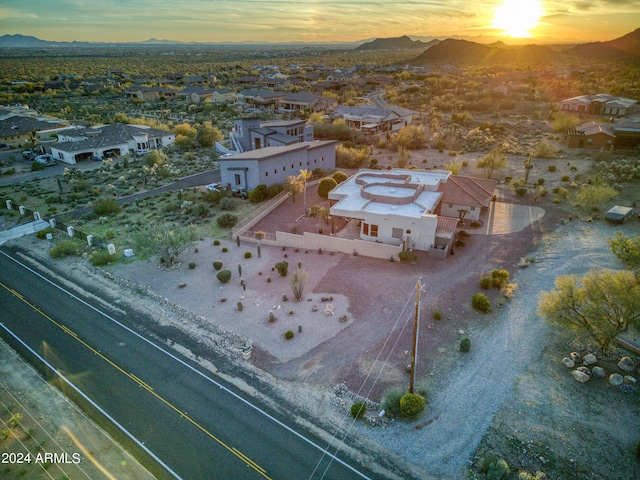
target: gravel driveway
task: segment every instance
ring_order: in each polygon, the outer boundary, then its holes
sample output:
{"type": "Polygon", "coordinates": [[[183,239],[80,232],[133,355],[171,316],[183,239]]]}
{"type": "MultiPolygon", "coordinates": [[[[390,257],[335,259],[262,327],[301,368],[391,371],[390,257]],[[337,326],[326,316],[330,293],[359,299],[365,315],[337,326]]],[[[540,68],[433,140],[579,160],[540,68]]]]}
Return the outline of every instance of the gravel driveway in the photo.
{"type": "MultiPolygon", "coordinates": [[[[472,351],[466,355],[458,354],[455,365],[450,371],[435,371],[428,413],[420,423],[425,426],[418,430],[415,423],[398,422],[385,429],[368,429],[362,432],[377,440],[385,447],[440,478],[464,478],[463,471],[502,405],[509,400],[515,382],[541,351],[552,328],[538,318],[536,311],[539,292],[552,289],[556,276],[564,274],[583,275],[591,269],[619,269],[623,267],[610,251],[606,241],[619,228],[603,224],[592,224],[575,222],[559,228],[556,232],[548,236],[535,253],[535,262],[528,268],[518,271],[512,280],[519,284],[518,292],[505,309],[501,310],[490,320],[493,324],[467,332],[472,340],[472,351]]],[[[624,226],[625,232],[629,233],[629,226],[624,226]]]]}

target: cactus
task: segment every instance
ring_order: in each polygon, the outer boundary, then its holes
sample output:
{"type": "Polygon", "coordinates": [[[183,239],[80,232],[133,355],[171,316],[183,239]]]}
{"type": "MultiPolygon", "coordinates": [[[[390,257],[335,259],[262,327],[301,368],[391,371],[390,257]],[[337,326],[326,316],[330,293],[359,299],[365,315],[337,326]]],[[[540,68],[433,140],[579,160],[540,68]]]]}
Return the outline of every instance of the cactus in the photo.
{"type": "Polygon", "coordinates": [[[243,306],[242,302],[238,301],[237,304],[237,309],[239,312],[243,311],[243,306]]]}
{"type": "Polygon", "coordinates": [[[236,235],[236,241],[238,248],[240,245],[240,236],[238,235],[236,235]]]}
{"type": "Polygon", "coordinates": [[[261,255],[261,248],[260,244],[257,245],[257,250],[258,256],[260,259],[261,255]]]}
{"type": "Polygon", "coordinates": [[[242,274],[242,267],[239,263],[238,268],[238,272],[241,277],[242,274]]]}
{"type": "Polygon", "coordinates": [[[269,314],[269,321],[270,323],[274,323],[276,320],[275,314],[272,309],[271,311],[270,309],[269,314]]]}

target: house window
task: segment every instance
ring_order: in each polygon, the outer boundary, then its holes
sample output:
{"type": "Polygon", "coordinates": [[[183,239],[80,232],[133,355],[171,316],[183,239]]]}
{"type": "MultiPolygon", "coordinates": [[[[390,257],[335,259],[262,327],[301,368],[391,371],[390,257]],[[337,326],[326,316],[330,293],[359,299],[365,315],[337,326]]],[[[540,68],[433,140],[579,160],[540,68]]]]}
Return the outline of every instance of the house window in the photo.
{"type": "Polygon", "coordinates": [[[370,235],[373,237],[378,237],[378,226],[376,225],[371,225],[370,231],[370,235]]]}
{"type": "Polygon", "coordinates": [[[283,166],[283,171],[286,171],[286,166],[283,166]]]}
{"type": "Polygon", "coordinates": [[[453,208],[453,204],[450,203],[449,206],[449,208],[453,208]]]}
{"type": "Polygon", "coordinates": [[[392,228],[392,238],[394,238],[401,239],[403,235],[403,229],[401,228],[392,228]]]}
{"type": "Polygon", "coordinates": [[[274,174],[277,174],[278,172],[278,170],[276,169],[274,169],[274,174]]]}
{"type": "Polygon", "coordinates": [[[367,223],[363,223],[363,233],[364,235],[368,235],[369,233],[369,225],[367,223]]]}
{"type": "Polygon", "coordinates": [[[268,172],[265,172],[265,176],[268,176],[268,172]]]}
{"type": "Polygon", "coordinates": [[[291,169],[294,169],[294,164],[291,164],[291,169]]]}
{"type": "Polygon", "coordinates": [[[235,179],[235,183],[236,185],[240,185],[241,183],[241,178],[239,174],[234,174],[235,179]]]}
{"type": "Polygon", "coordinates": [[[473,205],[471,208],[470,206],[470,211],[475,211],[475,207],[473,205]]]}

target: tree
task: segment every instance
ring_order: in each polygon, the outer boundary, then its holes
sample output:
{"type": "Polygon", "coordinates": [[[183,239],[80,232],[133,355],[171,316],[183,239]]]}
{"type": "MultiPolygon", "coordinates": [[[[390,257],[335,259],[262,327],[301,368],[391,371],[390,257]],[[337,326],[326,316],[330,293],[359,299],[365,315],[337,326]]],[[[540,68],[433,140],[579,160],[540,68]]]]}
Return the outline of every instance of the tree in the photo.
{"type": "Polygon", "coordinates": [[[483,169],[487,171],[488,178],[490,179],[495,170],[507,167],[507,159],[506,155],[501,147],[496,147],[476,162],[476,167],[483,169]]]}
{"type": "Polygon", "coordinates": [[[211,121],[207,121],[200,125],[197,129],[196,141],[203,147],[207,148],[211,148],[215,142],[223,140],[224,136],[220,130],[212,125],[211,121]]]}
{"type": "Polygon", "coordinates": [[[341,171],[336,171],[332,176],[332,178],[337,182],[335,183],[339,184],[347,180],[348,178],[347,174],[341,171]]]}
{"type": "Polygon", "coordinates": [[[636,323],[640,320],[640,282],[637,276],[631,271],[624,270],[616,272],[608,271],[602,272],[592,271],[580,279],[574,275],[563,275],[556,278],[554,289],[548,292],[542,292],[538,304],[538,313],[552,323],[565,328],[587,332],[604,352],[608,351],[611,341],[620,334],[626,332],[631,324],[636,323]]]}
{"type": "Polygon", "coordinates": [[[630,269],[638,271],[640,268],[640,234],[633,237],[627,236],[620,231],[617,231],[613,237],[607,240],[609,246],[612,252],[630,269]]]}
{"type": "Polygon", "coordinates": [[[445,162],[444,164],[444,168],[452,173],[452,175],[458,175],[461,170],[463,166],[462,162],[451,160],[453,161],[445,162]]]}
{"type": "Polygon", "coordinates": [[[303,205],[305,214],[306,216],[306,196],[307,184],[307,180],[311,178],[313,174],[312,171],[305,169],[301,169],[299,175],[299,177],[303,183],[304,187],[303,194],[303,205]]]}
{"type": "Polygon", "coordinates": [[[594,209],[600,207],[618,195],[618,193],[613,187],[601,182],[590,185],[583,185],[576,193],[576,198],[585,208],[594,209]]]}
{"type": "Polygon", "coordinates": [[[302,179],[300,175],[291,175],[286,178],[284,183],[284,187],[285,191],[292,193],[292,200],[295,204],[295,195],[303,192],[305,187],[305,183],[303,179],[302,179]]]}
{"type": "Polygon", "coordinates": [[[167,159],[167,155],[160,150],[155,149],[143,155],[144,161],[147,166],[152,167],[155,165],[159,167],[165,164],[167,159]]]}
{"type": "Polygon", "coordinates": [[[318,188],[318,195],[320,198],[327,199],[329,192],[334,189],[337,185],[336,181],[331,177],[326,177],[319,181],[318,188]]]}
{"type": "Polygon", "coordinates": [[[179,225],[151,223],[139,234],[135,240],[137,250],[158,254],[162,264],[168,267],[173,266],[180,253],[187,249],[199,238],[194,224],[187,227],[177,226],[179,225]]]}

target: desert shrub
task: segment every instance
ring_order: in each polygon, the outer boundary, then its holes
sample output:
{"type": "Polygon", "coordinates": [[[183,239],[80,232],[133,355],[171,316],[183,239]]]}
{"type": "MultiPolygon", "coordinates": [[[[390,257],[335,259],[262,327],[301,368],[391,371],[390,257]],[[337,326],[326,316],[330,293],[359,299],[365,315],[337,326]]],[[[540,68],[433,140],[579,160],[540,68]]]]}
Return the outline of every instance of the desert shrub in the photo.
{"type": "Polygon", "coordinates": [[[194,269],[196,268],[196,263],[194,262],[190,262],[188,265],[189,269],[193,270],[194,269]]]}
{"type": "Polygon", "coordinates": [[[495,457],[494,457],[490,460],[489,460],[486,466],[486,478],[489,480],[502,480],[508,478],[510,470],[508,464],[505,460],[495,457]]]}
{"type": "Polygon", "coordinates": [[[224,284],[228,283],[231,278],[231,274],[232,275],[230,270],[225,269],[220,271],[216,274],[217,279],[222,283],[224,284]]]}
{"type": "Polygon", "coordinates": [[[337,182],[331,177],[326,177],[319,181],[317,192],[319,197],[324,199],[328,199],[328,194],[337,186],[337,182]]]}
{"type": "Polygon", "coordinates": [[[409,257],[408,252],[403,251],[398,253],[398,258],[399,256],[400,261],[404,261],[408,260],[409,257]]]}
{"type": "Polygon", "coordinates": [[[220,250],[224,253],[228,252],[228,248],[226,247],[224,247],[220,250]]]}
{"type": "Polygon", "coordinates": [[[213,266],[216,271],[220,270],[223,264],[224,263],[220,260],[217,260],[213,261],[213,266]]]}
{"type": "Polygon", "coordinates": [[[355,418],[361,418],[365,416],[367,409],[366,403],[360,402],[356,402],[351,406],[350,411],[352,417],[355,418]]]}
{"type": "Polygon", "coordinates": [[[517,480],[546,480],[547,476],[544,472],[540,471],[536,471],[536,473],[534,474],[529,473],[525,471],[521,471],[518,475],[517,480]]]}
{"type": "Polygon", "coordinates": [[[556,166],[554,165],[549,165],[548,167],[548,171],[551,172],[555,172],[556,170],[556,166]]]}
{"type": "Polygon", "coordinates": [[[79,256],[82,252],[80,245],[75,241],[70,239],[66,239],[61,241],[55,246],[50,249],[49,253],[52,258],[62,258],[66,256],[79,256]]]}
{"type": "Polygon", "coordinates": [[[381,400],[381,404],[385,411],[388,416],[392,417],[396,417],[401,414],[400,403],[401,398],[407,392],[404,388],[399,386],[387,388],[383,393],[381,400]]]}
{"type": "Polygon", "coordinates": [[[230,213],[225,213],[217,217],[217,225],[223,228],[231,228],[236,225],[236,224],[238,220],[237,216],[230,213]]]}
{"type": "Polygon", "coordinates": [[[510,299],[513,298],[518,287],[518,285],[514,283],[505,283],[501,288],[501,293],[506,299],[510,299]]]}
{"type": "Polygon", "coordinates": [[[516,189],[516,194],[521,197],[525,196],[528,190],[524,187],[520,187],[516,189]]]}
{"type": "Polygon", "coordinates": [[[289,340],[293,338],[294,336],[294,332],[291,330],[289,330],[285,332],[284,336],[286,340],[289,340]]]}
{"type": "Polygon", "coordinates": [[[121,207],[114,198],[103,198],[105,199],[96,200],[93,204],[93,208],[94,212],[98,215],[110,215],[115,214],[121,211],[121,207]]]}
{"type": "Polygon", "coordinates": [[[220,209],[224,211],[228,211],[235,210],[237,206],[235,199],[228,197],[223,197],[219,204],[220,209]]]}
{"type": "Polygon", "coordinates": [[[499,288],[503,287],[509,280],[509,271],[502,269],[496,269],[491,272],[491,276],[493,285],[499,288]]]}
{"type": "Polygon", "coordinates": [[[90,263],[95,266],[103,266],[115,261],[116,261],[117,257],[118,256],[110,254],[107,250],[98,250],[91,255],[90,259],[90,263]]]}
{"type": "Polygon", "coordinates": [[[252,253],[248,251],[244,253],[244,258],[246,259],[250,259],[252,257],[252,253]]]}
{"type": "Polygon", "coordinates": [[[458,232],[458,236],[461,237],[470,237],[470,234],[465,230],[461,230],[458,232]]]}
{"type": "Polygon", "coordinates": [[[471,346],[471,342],[469,338],[467,337],[463,337],[460,341],[459,346],[459,350],[464,353],[468,352],[470,350],[471,346]]]}
{"type": "Polygon", "coordinates": [[[248,196],[250,203],[258,203],[268,199],[268,188],[265,184],[261,184],[249,192],[248,196]]]}
{"type": "Polygon", "coordinates": [[[433,312],[432,317],[434,320],[438,321],[442,319],[442,313],[439,311],[437,310],[433,312]]]}
{"type": "Polygon", "coordinates": [[[505,176],[505,180],[504,178],[505,183],[510,183],[513,179],[513,177],[511,176],[505,176]]]}
{"type": "Polygon", "coordinates": [[[54,232],[55,231],[51,228],[46,228],[46,229],[38,231],[35,236],[39,239],[46,239],[47,234],[53,234],[54,232]]]}
{"type": "Polygon", "coordinates": [[[405,393],[400,400],[400,409],[402,417],[410,418],[414,418],[418,416],[424,409],[426,405],[426,401],[424,397],[420,395],[413,393],[405,393]]]}
{"type": "Polygon", "coordinates": [[[545,180],[544,178],[543,178],[539,178],[537,182],[537,184],[542,186],[543,184],[544,186],[545,180]]]}
{"type": "Polygon", "coordinates": [[[471,227],[476,228],[477,228],[481,226],[481,223],[477,221],[471,221],[471,224],[470,222],[471,227]]]}
{"type": "Polygon", "coordinates": [[[341,171],[336,171],[332,176],[332,178],[337,182],[335,183],[339,184],[343,182],[348,179],[348,177],[345,173],[341,171]]]}
{"type": "Polygon", "coordinates": [[[278,272],[282,277],[286,277],[288,272],[288,262],[284,261],[282,261],[275,264],[275,267],[278,272]]]}
{"type": "Polygon", "coordinates": [[[31,167],[30,170],[33,171],[31,172],[44,170],[45,166],[45,165],[35,161],[31,163],[31,167]]]}
{"type": "Polygon", "coordinates": [[[477,293],[472,295],[471,303],[474,309],[485,313],[489,312],[491,307],[489,298],[485,294],[477,293]]]}
{"type": "Polygon", "coordinates": [[[569,182],[570,180],[570,176],[566,175],[565,175],[561,177],[561,181],[565,182],[569,182]]]}
{"type": "Polygon", "coordinates": [[[219,246],[220,245],[220,241],[216,239],[216,240],[213,241],[213,245],[215,246],[219,246]]]}
{"type": "Polygon", "coordinates": [[[492,288],[493,284],[493,280],[492,278],[487,276],[482,278],[481,279],[479,283],[480,288],[481,288],[485,290],[492,288]]]}
{"type": "Polygon", "coordinates": [[[640,462],[640,443],[639,441],[636,447],[636,457],[640,462]]]}
{"type": "Polygon", "coordinates": [[[457,238],[454,243],[456,247],[464,247],[466,244],[467,243],[463,240],[459,238],[457,238]]]}

